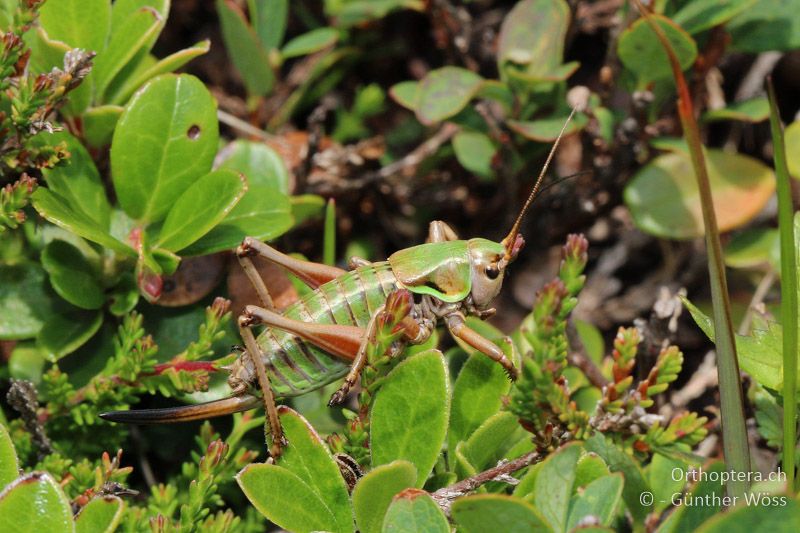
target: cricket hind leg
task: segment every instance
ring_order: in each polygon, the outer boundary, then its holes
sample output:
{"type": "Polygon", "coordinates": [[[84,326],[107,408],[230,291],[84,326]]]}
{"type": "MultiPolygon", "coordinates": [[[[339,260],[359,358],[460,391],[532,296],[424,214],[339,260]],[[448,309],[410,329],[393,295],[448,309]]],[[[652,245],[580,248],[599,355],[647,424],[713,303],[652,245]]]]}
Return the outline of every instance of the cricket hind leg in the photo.
{"type": "Polygon", "coordinates": [[[264,363],[263,354],[252,331],[253,321],[246,313],[239,317],[238,322],[240,334],[245,344],[247,354],[250,358],[256,371],[259,386],[262,392],[262,401],[265,409],[268,431],[272,439],[269,451],[272,458],[277,459],[281,454],[283,449],[287,444],[279,417],[274,395],[264,363]]]}
{"type": "Polygon", "coordinates": [[[284,268],[299,278],[311,288],[315,289],[325,283],[343,275],[347,271],[328,265],[300,260],[282,253],[267,244],[252,237],[246,237],[236,251],[237,256],[246,274],[256,290],[264,306],[269,309],[274,310],[271,297],[263,281],[259,275],[250,257],[259,256],[284,268]]]}

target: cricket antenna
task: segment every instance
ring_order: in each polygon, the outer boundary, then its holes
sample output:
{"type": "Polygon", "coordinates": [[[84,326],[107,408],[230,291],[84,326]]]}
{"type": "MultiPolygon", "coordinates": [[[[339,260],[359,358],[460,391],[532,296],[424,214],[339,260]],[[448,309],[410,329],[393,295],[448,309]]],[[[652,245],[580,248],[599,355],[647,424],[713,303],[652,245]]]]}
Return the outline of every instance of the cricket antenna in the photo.
{"type": "Polygon", "coordinates": [[[540,191],[541,184],[561,140],[568,125],[576,112],[576,108],[573,108],[561,129],[550,151],[542,169],[528,198],[513,225],[508,235],[503,239],[502,243],[505,247],[506,251],[503,260],[509,263],[515,256],[514,250],[519,248],[516,245],[517,237],[521,223],[528,209],[534,201],[540,191]]]}

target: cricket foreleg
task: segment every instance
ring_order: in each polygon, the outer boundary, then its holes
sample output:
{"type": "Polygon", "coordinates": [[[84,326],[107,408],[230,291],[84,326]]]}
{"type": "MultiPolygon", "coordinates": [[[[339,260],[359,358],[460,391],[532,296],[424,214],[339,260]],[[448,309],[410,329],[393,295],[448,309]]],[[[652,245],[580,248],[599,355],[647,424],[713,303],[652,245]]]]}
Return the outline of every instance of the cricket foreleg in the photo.
{"type": "Polygon", "coordinates": [[[474,330],[468,327],[465,322],[464,316],[459,313],[454,313],[445,317],[446,324],[451,334],[465,342],[469,345],[503,366],[510,379],[515,380],[517,379],[519,372],[501,349],[493,342],[487,339],[474,330]]]}
{"type": "MultiPolygon", "coordinates": [[[[246,237],[236,251],[238,257],[247,259],[256,255],[260,256],[284,268],[296,276],[313,289],[346,273],[346,271],[332,266],[296,259],[280,252],[274,248],[252,237],[246,237]]],[[[264,282],[255,274],[262,286],[264,282]]],[[[253,278],[248,272],[248,276],[253,282],[253,278]]]]}
{"type": "Polygon", "coordinates": [[[445,222],[436,220],[430,223],[429,228],[428,236],[426,240],[427,243],[436,242],[455,241],[459,239],[455,231],[447,224],[445,222]]]}
{"type": "Polygon", "coordinates": [[[251,328],[255,321],[246,313],[238,319],[240,334],[246,346],[247,353],[251,359],[256,370],[258,380],[262,393],[262,399],[265,409],[268,429],[272,439],[269,452],[273,459],[277,459],[281,454],[283,449],[287,444],[279,418],[274,395],[264,363],[263,354],[256,341],[251,328]]]}

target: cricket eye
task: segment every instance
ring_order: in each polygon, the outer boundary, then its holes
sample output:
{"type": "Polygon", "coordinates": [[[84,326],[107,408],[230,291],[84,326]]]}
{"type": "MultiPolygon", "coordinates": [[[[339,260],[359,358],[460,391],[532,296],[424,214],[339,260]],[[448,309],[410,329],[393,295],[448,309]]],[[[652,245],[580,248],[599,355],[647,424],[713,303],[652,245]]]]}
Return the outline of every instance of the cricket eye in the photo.
{"type": "Polygon", "coordinates": [[[495,279],[499,276],[500,272],[499,268],[496,264],[492,264],[487,267],[486,266],[485,272],[486,276],[491,280],[495,279]]]}

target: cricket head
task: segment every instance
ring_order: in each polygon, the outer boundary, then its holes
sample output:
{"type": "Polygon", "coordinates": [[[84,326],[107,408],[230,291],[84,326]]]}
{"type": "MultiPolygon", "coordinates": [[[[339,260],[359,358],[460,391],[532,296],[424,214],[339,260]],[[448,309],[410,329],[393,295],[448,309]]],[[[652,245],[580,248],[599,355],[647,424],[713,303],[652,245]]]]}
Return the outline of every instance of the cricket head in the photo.
{"type": "Polygon", "coordinates": [[[469,243],[472,283],[471,293],[474,304],[480,309],[486,309],[497,295],[501,289],[506,269],[510,263],[516,259],[525,242],[519,231],[525,215],[540,191],[541,184],[568,124],[575,113],[573,109],[563,126],[548,155],[547,159],[537,179],[533,188],[507,236],[499,244],[485,239],[471,239],[469,243]]]}

